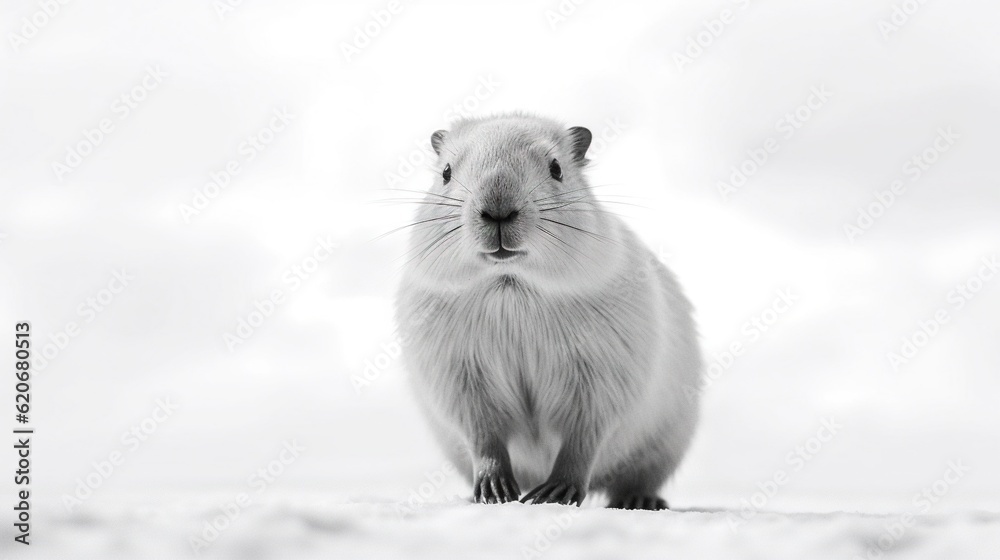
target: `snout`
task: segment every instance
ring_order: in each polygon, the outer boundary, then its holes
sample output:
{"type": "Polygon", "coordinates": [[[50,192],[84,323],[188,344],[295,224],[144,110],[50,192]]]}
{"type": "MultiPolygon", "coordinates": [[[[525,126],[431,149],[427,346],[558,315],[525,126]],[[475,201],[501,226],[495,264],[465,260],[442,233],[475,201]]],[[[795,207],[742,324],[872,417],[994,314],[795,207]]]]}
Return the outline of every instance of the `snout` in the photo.
{"type": "Polygon", "coordinates": [[[526,229],[524,215],[518,203],[519,186],[514,178],[508,175],[496,174],[485,183],[475,219],[477,223],[476,231],[481,253],[486,257],[493,260],[506,260],[522,254],[526,229]]]}
{"type": "Polygon", "coordinates": [[[499,227],[513,223],[517,218],[519,214],[518,210],[498,211],[491,209],[486,209],[481,212],[481,217],[487,224],[494,224],[499,227]]]}
{"type": "Polygon", "coordinates": [[[520,210],[514,209],[485,208],[479,212],[478,223],[479,239],[482,252],[493,258],[506,259],[514,256],[520,251],[523,244],[523,221],[520,210]]]}

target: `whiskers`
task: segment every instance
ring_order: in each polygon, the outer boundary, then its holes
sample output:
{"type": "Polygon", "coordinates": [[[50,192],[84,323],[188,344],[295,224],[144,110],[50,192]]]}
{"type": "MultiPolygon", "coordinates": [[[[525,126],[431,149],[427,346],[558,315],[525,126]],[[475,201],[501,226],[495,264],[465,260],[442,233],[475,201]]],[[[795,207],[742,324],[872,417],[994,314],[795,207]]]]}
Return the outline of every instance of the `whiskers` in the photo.
{"type": "Polygon", "coordinates": [[[462,217],[457,213],[456,213],[419,220],[393,229],[389,231],[379,235],[370,241],[375,241],[402,230],[426,224],[438,222],[446,222],[452,220],[460,219],[462,217]]]}
{"type": "MultiPolygon", "coordinates": [[[[456,198],[429,191],[425,191],[404,189],[383,189],[389,191],[404,192],[428,196],[438,197],[436,200],[445,200],[459,204],[465,203],[463,199],[456,198]]],[[[424,199],[409,198],[411,199],[383,199],[375,202],[413,201],[415,200],[420,201],[424,201],[424,199]]]]}
{"type": "Polygon", "coordinates": [[[597,201],[601,204],[620,204],[649,210],[649,207],[631,202],[612,200],[607,200],[611,198],[644,200],[649,200],[643,197],[639,197],[624,195],[616,195],[604,193],[596,193],[595,189],[612,186],[612,184],[589,186],[557,193],[547,197],[536,199],[533,201],[537,204],[553,205],[565,202],[564,198],[571,197],[568,203],[581,202],[585,202],[589,203],[593,206],[597,206],[597,201]],[[594,200],[587,200],[592,196],[594,200]]]}
{"type": "MultiPolygon", "coordinates": [[[[528,190],[528,195],[538,211],[537,218],[532,226],[536,231],[536,243],[547,246],[582,269],[597,270],[606,265],[601,251],[595,251],[595,243],[628,248],[617,236],[616,228],[606,229],[602,224],[608,224],[606,215],[621,216],[606,209],[605,205],[618,203],[641,207],[630,203],[594,198],[594,190],[601,186],[576,188],[554,194],[541,193],[538,198],[530,198],[542,186],[543,181],[528,190]]],[[[468,198],[453,190],[446,194],[418,190],[388,189],[413,195],[375,201],[386,204],[412,204],[418,207],[417,219],[378,235],[373,242],[398,232],[407,231],[413,233],[408,250],[396,258],[406,267],[415,264],[426,270],[448,265],[450,255],[454,255],[456,244],[461,244],[463,239],[463,210],[468,198]]],[[[457,185],[466,188],[454,177],[457,185]]]]}
{"type": "Polygon", "coordinates": [[[540,220],[559,226],[577,231],[594,239],[601,242],[613,244],[625,248],[628,247],[612,238],[588,230],[584,228],[565,223],[565,222],[544,217],[540,217],[540,220]]]}
{"type": "Polygon", "coordinates": [[[596,265],[600,264],[593,256],[588,254],[573,246],[545,227],[537,223],[536,228],[546,236],[539,239],[544,240],[552,245],[556,250],[560,251],[577,264],[582,269],[588,268],[569,251],[572,250],[577,254],[591,261],[596,265]]]}
{"type": "Polygon", "coordinates": [[[446,222],[452,220],[460,219],[464,200],[428,191],[422,191],[402,189],[387,189],[397,191],[425,195],[424,198],[395,198],[381,199],[373,202],[384,204],[410,204],[443,208],[453,208],[450,213],[418,220],[390,230],[375,237],[370,241],[375,241],[397,232],[423,225],[430,225],[440,222],[446,222]]]}
{"type": "Polygon", "coordinates": [[[423,197],[387,198],[373,201],[382,204],[400,204],[433,207],[444,214],[423,218],[392,229],[377,236],[371,240],[373,242],[400,231],[411,231],[415,233],[426,228],[437,228],[442,231],[423,236],[415,235],[412,247],[395,260],[410,257],[403,263],[404,267],[412,263],[439,257],[444,249],[461,237],[457,234],[461,227],[461,211],[465,202],[464,199],[428,191],[401,189],[386,189],[384,190],[412,193],[423,197]],[[422,238],[428,238],[424,241],[418,241],[422,238]]]}
{"type": "Polygon", "coordinates": [[[574,230],[600,242],[613,244],[623,247],[627,247],[615,239],[587,229],[579,225],[575,225],[567,222],[572,214],[608,214],[621,217],[621,215],[602,208],[602,204],[613,203],[617,201],[597,200],[593,198],[593,189],[599,188],[588,186],[554,194],[533,200],[539,210],[539,219],[552,225],[574,230]]]}
{"type": "Polygon", "coordinates": [[[430,265],[434,263],[442,255],[446,253],[443,249],[455,243],[460,237],[457,233],[463,225],[460,223],[447,230],[421,245],[416,245],[399,258],[412,254],[414,255],[404,262],[404,267],[412,263],[417,262],[430,265]],[[429,260],[433,257],[434,260],[429,260]]]}

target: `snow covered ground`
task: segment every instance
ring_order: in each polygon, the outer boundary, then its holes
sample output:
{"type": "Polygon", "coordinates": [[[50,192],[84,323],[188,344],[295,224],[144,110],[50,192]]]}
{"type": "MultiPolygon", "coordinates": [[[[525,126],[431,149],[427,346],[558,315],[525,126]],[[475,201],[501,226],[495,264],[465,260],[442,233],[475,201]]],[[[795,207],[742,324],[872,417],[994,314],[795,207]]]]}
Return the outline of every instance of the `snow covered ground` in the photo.
{"type": "MultiPolygon", "coordinates": [[[[107,558],[622,558],[984,558],[1000,551],[1000,408],[1000,354],[996,350],[1000,296],[1000,194],[995,173],[1000,125],[1000,6],[985,1],[833,0],[817,2],[687,1],[323,2],[319,0],[140,3],[112,0],[63,4],[51,15],[35,0],[0,7],[0,66],[0,338],[15,321],[31,320],[36,349],[32,382],[31,547],[15,543],[12,435],[0,437],[0,551],[2,559],[107,558]],[[404,236],[373,237],[408,222],[410,208],[377,201],[428,185],[428,136],[459,115],[514,110],[536,111],[595,131],[590,178],[612,200],[637,202],[619,211],[680,278],[695,306],[708,365],[702,424],[689,456],[664,492],[674,510],[660,513],[605,511],[596,496],[582,507],[469,505],[469,490],[436,449],[408,394],[390,317],[404,236]]],[[[14,383],[0,379],[0,433],[9,434],[14,383]]]]}
{"type": "MultiPolygon", "coordinates": [[[[598,559],[613,558],[800,558],[823,559],[874,558],[994,558],[1000,544],[1000,515],[980,513],[926,516],[904,525],[899,516],[838,513],[761,513],[734,530],[725,511],[691,511],[649,512],[511,504],[493,507],[470,504],[460,499],[432,503],[402,516],[394,503],[342,503],[313,498],[289,500],[247,510],[200,555],[205,558],[290,558],[313,559],[344,558],[486,558],[493,559],[538,558],[598,559]]],[[[160,506],[102,513],[57,521],[47,527],[53,537],[33,546],[32,554],[18,553],[15,558],[133,559],[190,558],[192,548],[177,536],[189,534],[218,512],[203,509],[160,506]]],[[[14,547],[4,543],[5,554],[14,547]]]]}

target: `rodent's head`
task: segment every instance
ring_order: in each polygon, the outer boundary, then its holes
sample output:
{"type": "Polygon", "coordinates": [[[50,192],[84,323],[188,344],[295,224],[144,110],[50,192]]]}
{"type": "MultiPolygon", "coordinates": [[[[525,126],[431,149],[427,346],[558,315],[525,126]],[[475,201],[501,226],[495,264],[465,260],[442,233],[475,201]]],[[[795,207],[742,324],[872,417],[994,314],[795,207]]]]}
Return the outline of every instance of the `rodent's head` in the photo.
{"type": "Polygon", "coordinates": [[[596,271],[614,261],[617,232],[586,183],[583,172],[591,139],[590,131],[582,127],[567,128],[551,120],[522,115],[508,115],[459,121],[450,131],[438,130],[430,139],[438,158],[434,165],[435,181],[417,215],[412,247],[414,267],[434,280],[455,283],[471,282],[485,275],[518,276],[537,281],[557,282],[594,276],[596,271]]]}

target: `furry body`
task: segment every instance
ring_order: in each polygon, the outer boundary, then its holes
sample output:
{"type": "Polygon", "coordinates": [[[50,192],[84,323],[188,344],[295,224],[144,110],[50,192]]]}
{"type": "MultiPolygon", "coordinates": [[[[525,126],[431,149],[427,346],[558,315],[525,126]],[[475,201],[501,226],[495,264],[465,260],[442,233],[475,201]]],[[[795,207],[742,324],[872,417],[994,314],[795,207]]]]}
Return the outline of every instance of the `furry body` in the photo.
{"type": "Polygon", "coordinates": [[[604,211],[585,186],[581,158],[573,158],[576,146],[554,122],[519,115],[460,123],[458,135],[440,158],[455,160],[469,144],[491,144],[479,153],[513,153],[511,162],[488,165],[477,159],[463,173],[462,189],[433,188],[432,193],[462,201],[457,212],[429,205],[417,216],[431,224],[413,236],[415,250],[438,238],[438,251],[407,267],[397,300],[397,321],[406,340],[405,358],[419,402],[451,461],[470,478],[478,501],[506,501],[533,487],[534,502],[579,503],[589,490],[605,490],[618,507],[662,508],[656,493],[681,461],[696,427],[701,361],[690,305],[673,276],[616,216],[604,211]],[[475,222],[479,209],[506,203],[519,211],[508,225],[500,227],[498,246],[514,251],[516,257],[499,261],[490,254],[492,229],[484,235],[475,222]],[[555,156],[571,168],[547,179],[531,158],[555,156]],[[447,246],[442,232],[469,226],[447,246]],[[541,231],[558,232],[569,251],[541,231]],[[566,210],[575,204],[588,207],[575,215],[566,210]],[[452,211],[458,218],[439,218],[452,211]]]}

